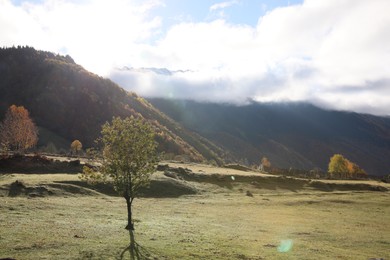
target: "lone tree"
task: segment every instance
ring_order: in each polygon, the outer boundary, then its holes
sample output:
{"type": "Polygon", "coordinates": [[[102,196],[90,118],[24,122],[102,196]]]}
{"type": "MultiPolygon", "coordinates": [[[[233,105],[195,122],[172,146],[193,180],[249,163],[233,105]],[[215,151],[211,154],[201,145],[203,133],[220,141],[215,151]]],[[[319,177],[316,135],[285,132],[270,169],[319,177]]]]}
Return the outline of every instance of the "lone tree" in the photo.
{"type": "Polygon", "coordinates": [[[73,154],[77,154],[80,150],[81,152],[82,147],[82,143],[78,140],[74,140],[71,144],[71,150],[73,154]]]}
{"type": "Polygon", "coordinates": [[[128,216],[128,221],[126,229],[130,231],[134,231],[134,225],[132,219],[132,203],[139,193],[140,188],[149,185],[151,174],[155,171],[157,164],[156,143],[154,140],[154,132],[150,125],[139,118],[130,117],[125,119],[113,118],[112,122],[104,124],[101,132],[102,136],[100,140],[103,146],[103,160],[100,173],[96,173],[91,169],[85,166],[82,178],[88,181],[100,181],[100,180],[112,182],[113,186],[120,196],[126,200],[128,216]]]}
{"type": "Polygon", "coordinates": [[[267,157],[262,157],[259,169],[262,171],[268,171],[270,169],[271,165],[271,163],[267,157]]]}
{"type": "Polygon", "coordinates": [[[0,125],[0,138],[2,146],[8,149],[14,150],[20,152],[24,152],[25,150],[35,146],[38,140],[38,130],[36,126],[29,116],[29,111],[22,106],[11,105],[9,108],[2,123],[0,125]]]}

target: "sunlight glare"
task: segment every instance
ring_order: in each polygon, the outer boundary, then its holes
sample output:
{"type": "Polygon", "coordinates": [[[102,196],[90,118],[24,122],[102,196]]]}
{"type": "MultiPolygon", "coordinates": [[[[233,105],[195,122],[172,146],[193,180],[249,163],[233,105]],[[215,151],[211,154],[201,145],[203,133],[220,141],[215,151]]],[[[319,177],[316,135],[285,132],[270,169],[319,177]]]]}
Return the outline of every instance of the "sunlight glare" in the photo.
{"type": "Polygon", "coordinates": [[[292,249],[293,243],[293,241],[291,239],[287,239],[285,240],[281,240],[280,244],[277,249],[279,251],[277,252],[284,253],[288,252],[292,249]]]}

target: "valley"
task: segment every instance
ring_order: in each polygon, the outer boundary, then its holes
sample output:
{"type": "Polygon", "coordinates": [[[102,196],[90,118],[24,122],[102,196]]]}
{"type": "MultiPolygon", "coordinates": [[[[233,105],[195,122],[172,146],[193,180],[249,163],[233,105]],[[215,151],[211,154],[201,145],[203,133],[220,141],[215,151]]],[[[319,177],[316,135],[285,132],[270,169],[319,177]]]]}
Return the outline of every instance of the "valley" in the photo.
{"type": "MultiPolygon", "coordinates": [[[[146,99],[84,69],[70,57],[20,46],[0,49],[0,119],[13,104],[24,107],[38,127],[39,139],[36,146],[29,150],[38,156],[14,156],[12,161],[0,161],[0,258],[13,259],[352,259],[389,259],[390,207],[390,184],[378,180],[389,174],[390,136],[390,119],[386,117],[323,109],[308,103],[250,103],[242,106],[169,99],[146,99]],[[79,178],[83,165],[91,162],[87,159],[70,158],[70,144],[77,140],[81,147],[72,152],[81,154],[94,145],[104,123],[115,117],[137,117],[149,123],[153,129],[158,146],[157,151],[162,159],[147,188],[142,188],[133,206],[135,247],[129,248],[130,233],[124,229],[126,222],[126,205],[124,199],[117,196],[114,188],[106,184],[91,185],[79,178]],[[369,174],[355,180],[328,180],[327,168],[331,155],[340,153],[364,169],[369,174]],[[264,157],[270,160],[272,174],[256,170],[264,157]],[[294,173],[303,174],[305,178],[287,177],[294,173]],[[53,162],[49,162],[43,153],[52,155],[53,162]]],[[[6,139],[1,155],[7,159],[6,139]]]]}
{"type": "Polygon", "coordinates": [[[260,103],[253,101],[240,105],[221,103],[201,102],[179,99],[150,98],[146,99],[133,92],[129,92],[110,80],[101,77],[86,70],[70,57],[20,46],[0,49],[0,120],[11,105],[24,106],[29,112],[33,121],[39,126],[39,138],[36,151],[66,154],[73,140],[79,140],[83,145],[83,150],[93,147],[101,131],[101,125],[115,117],[141,117],[155,128],[159,152],[164,154],[164,159],[223,165],[227,163],[238,163],[248,166],[258,166],[262,157],[267,157],[274,168],[285,169],[311,170],[316,169],[326,172],[330,157],[336,154],[341,154],[364,169],[368,175],[377,176],[389,175],[390,163],[390,118],[343,111],[326,110],[309,103],[260,103]]]}
{"type": "MultiPolygon", "coordinates": [[[[388,218],[390,211],[389,196],[390,184],[375,181],[307,180],[274,176],[255,172],[223,168],[199,164],[185,164],[174,162],[164,162],[160,164],[165,170],[156,172],[153,176],[150,188],[134,204],[135,236],[141,259],[337,259],[351,259],[390,258],[388,236],[390,229],[388,218]]],[[[94,187],[80,181],[77,174],[58,173],[54,174],[4,174],[0,176],[0,256],[18,259],[131,259],[128,249],[129,235],[124,228],[126,221],[125,201],[115,196],[105,187],[94,187]],[[16,196],[9,196],[10,185],[17,180],[21,181],[24,187],[16,196]]]]}
{"type": "Polygon", "coordinates": [[[390,1],[260,0],[216,0],[200,1],[156,0],[85,1],[63,0],[0,0],[0,260],[82,259],[105,260],[390,260],[390,39],[390,1]]]}

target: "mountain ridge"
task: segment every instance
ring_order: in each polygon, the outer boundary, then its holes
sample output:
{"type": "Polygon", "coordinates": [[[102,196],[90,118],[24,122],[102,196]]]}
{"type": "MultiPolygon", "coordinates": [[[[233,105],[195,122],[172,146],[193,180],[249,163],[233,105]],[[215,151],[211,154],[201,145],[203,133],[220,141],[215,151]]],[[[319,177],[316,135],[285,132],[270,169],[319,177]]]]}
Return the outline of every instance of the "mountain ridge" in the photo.
{"type": "MultiPolygon", "coordinates": [[[[126,91],[110,80],[105,79],[87,71],[81,66],[76,64],[71,57],[58,55],[44,51],[37,51],[32,47],[0,48],[0,102],[0,119],[11,104],[24,105],[30,112],[31,116],[38,126],[44,129],[43,133],[54,133],[70,142],[75,139],[79,139],[86,148],[94,145],[94,140],[99,136],[102,124],[111,120],[113,116],[141,116],[151,123],[157,132],[156,140],[159,144],[159,150],[176,155],[183,155],[194,161],[212,160],[222,163],[219,153],[221,152],[219,148],[208,141],[185,129],[156,109],[143,98],[134,93],[126,91]]],[[[56,142],[45,135],[45,142],[56,142]]]]}
{"type": "Polygon", "coordinates": [[[260,157],[265,156],[270,159],[274,166],[287,169],[294,168],[309,170],[318,167],[326,172],[330,157],[334,154],[341,153],[370,173],[378,175],[388,174],[390,167],[390,162],[385,159],[390,157],[390,118],[356,113],[325,110],[308,103],[261,103],[253,102],[248,105],[240,106],[225,104],[207,103],[185,100],[172,100],[160,98],[149,98],[148,100],[157,108],[178,122],[222,147],[243,163],[250,164],[258,164],[260,157]]]}
{"type": "Polygon", "coordinates": [[[194,101],[153,98],[145,99],[132,92],[128,92],[110,80],[105,79],[85,70],[70,57],[20,46],[11,48],[0,48],[0,120],[8,107],[13,104],[25,106],[41,130],[40,146],[49,145],[52,141],[55,145],[69,149],[70,142],[78,138],[86,148],[92,146],[95,139],[99,136],[102,124],[111,120],[113,116],[140,116],[152,124],[156,131],[156,140],[159,144],[159,151],[165,151],[165,158],[202,162],[207,161],[219,164],[237,162],[247,165],[259,165],[260,158],[264,156],[269,158],[274,167],[289,169],[293,168],[310,170],[318,167],[326,171],[329,158],[336,153],[340,153],[366,170],[369,174],[380,175],[388,174],[390,167],[390,125],[390,117],[381,117],[358,113],[323,110],[311,104],[301,103],[260,103],[252,102],[242,106],[219,103],[203,103],[194,101]]]}

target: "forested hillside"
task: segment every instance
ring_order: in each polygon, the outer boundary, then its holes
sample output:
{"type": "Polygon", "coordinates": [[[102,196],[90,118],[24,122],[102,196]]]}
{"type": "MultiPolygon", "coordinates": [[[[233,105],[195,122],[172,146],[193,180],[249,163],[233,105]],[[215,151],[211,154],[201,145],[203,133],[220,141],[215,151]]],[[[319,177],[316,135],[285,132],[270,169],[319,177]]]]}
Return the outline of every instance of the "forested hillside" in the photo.
{"type": "Polygon", "coordinates": [[[167,158],[182,158],[194,161],[239,162],[248,165],[258,165],[263,156],[269,158],[273,167],[288,169],[292,168],[309,170],[318,167],[326,171],[330,156],[338,152],[357,164],[369,174],[378,175],[390,174],[390,118],[352,113],[324,110],[308,104],[262,104],[254,102],[245,106],[237,106],[225,104],[202,103],[180,100],[150,99],[148,101],[134,93],[127,92],[119,86],[111,81],[91,73],[75,63],[71,57],[58,55],[28,47],[0,48],[0,119],[2,119],[8,107],[13,104],[26,107],[40,130],[38,147],[52,146],[69,150],[71,142],[76,139],[80,140],[85,148],[91,147],[99,134],[103,123],[111,120],[113,116],[141,116],[150,122],[155,128],[160,151],[164,152],[167,158]]]}
{"type": "Polygon", "coordinates": [[[262,104],[254,102],[245,106],[238,106],[226,104],[202,103],[191,101],[159,99],[148,99],[154,106],[184,126],[196,132],[222,147],[237,160],[247,164],[258,164],[261,157],[266,156],[273,166],[287,169],[291,168],[308,170],[318,167],[326,171],[330,156],[340,153],[360,166],[370,174],[377,175],[390,174],[390,118],[346,112],[324,110],[309,104],[291,103],[276,103],[262,104]]]}
{"type": "Polygon", "coordinates": [[[69,148],[71,141],[78,139],[82,142],[84,147],[90,147],[94,144],[94,140],[98,137],[103,123],[111,120],[113,116],[142,116],[155,127],[159,144],[159,149],[167,154],[182,155],[189,159],[196,161],[211,160],[220,161],[221,150],[210,142],[186,130],[156,109],[144,99],[133,93],[127,92],[111,81],[91,73],[75,63],[71,57],[58,55],[49,52],[39,51],[29,47],[0,48],[0,119],[2,119],[8,107],[13,104],[22,105],[29,110],[32,118],[40,128],[39,146],[53,144],[58,148],[69,148]]]}

